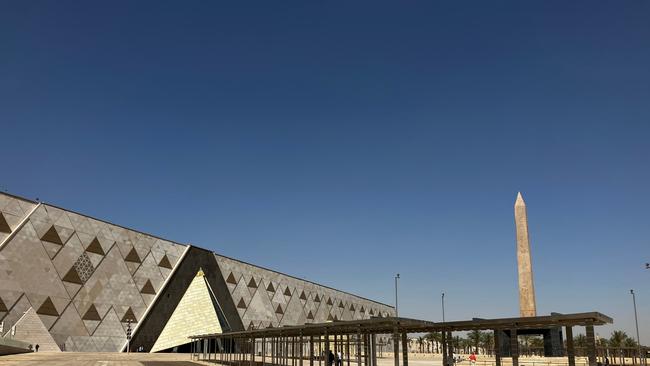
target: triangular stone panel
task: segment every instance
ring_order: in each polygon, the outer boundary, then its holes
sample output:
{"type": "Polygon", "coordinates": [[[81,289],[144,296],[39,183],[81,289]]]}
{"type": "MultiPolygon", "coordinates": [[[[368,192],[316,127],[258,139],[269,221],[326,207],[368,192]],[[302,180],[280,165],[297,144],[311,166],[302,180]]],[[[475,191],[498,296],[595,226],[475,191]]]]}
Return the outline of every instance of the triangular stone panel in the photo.
{"type": "Polygon", "coordinates": [[[293,296],[284,310],[284,316],[281,321],[281,325],[293,325],[304,324],[306,321],[306,316],[303,311],[303,307],[300,298],[293,296]]]}
{"type": "Polygon", "coordinates": [[[16,333],[13,338],[20,341],[26,342],[30,344],[39,344],[39,351],[46,352],[60,352],[60,349],[50,334],[47,326],[43,323],[41,319],[31,307],[17,322],[15,325],[16,333]]]}
{"type": "Polygon", "coordinates": [[[263,291],[257,291],[253,296],[248,304],[247,310],[243,316],[243,320],[247,322],[252,321],[258,323],[262,322],[266,324],[272,321],[276,321],[275,310],[268,295],[263,291]]]}
{"type": "Polygon", "coordinates": [[[126,340],[126,335],[120,323],[120,320],[114,310],[115,309],[110,309],[100,324],[95,331],[94,335],[98,336],[117,337],[124,338],[122,339],[126,340]]]}
{"type": "Polygon", "coordinates": [[[71,267],[70,269],[62,279],[64,281],[69,283],[82,285],[83,283],[75,267],[71,267]]]}
{"type": "Polygon", "coordinates": [[[222,332],[222,328],[218,318],[217,311],[214,307],[215,300],[212,296],[208,288],[204,275],[197,275],[190,284],[152,348],[150,352],[156,352],[191,342],[188,338],[190,335],[197,334],[218,333],[222,332]]]}
{"type": "Polygon", "coordinates": [[[136,322],[138,321],[131,307],[128,307],[127,311],[125,312],[123,318],[122,316],[121,322],[126,323],[130,321],[131,323],[136,322]]]}
{"type": "Polygon", "coordinates": [[[42,315],[59,316],[59,313],[53,303],[50,297],[47,297],[45,301],[41,304],[39,308],[36,312],[37,314],[42,315]]]}
{"type": "Polygon", "coordinates": [[[60,245],[63,245],[63,242],[59,234],[55,228],[53,224],[48,231],[41,237],[41,240],[60,245]]]}
{"type": "Polygon", "coordinates": [[[61,249],[62,247],[61,245],[47,242],[42,242],[42,244],[44,248],[50,259],[53,259],[58,253],[61,249]]]}
{"type": "Polygon", "coordinates": [[[134,275],[135,273],[138,269],[140,265],[140,263],[134,262],[128,262],[126,261],[124,262],[128,270],[131,275],[134,275]]]}
{"type": "Polygon", "coordinates": [[[131,249],[127,255],[124,259],[125,261],[135,263],[141,263],[141,261],[140,257],[135,249],[136,248],[131,248],[131,249]]]}
{"type": "Polygon", "coordinates": [[[97,237],[95,237],[91,242],[86,249],[87,252],[98,254],[103,256],[106,254],[105,253],[97,237]]]}
{"type": "Polygon", "coordinates": [[[54,336],[58,335],[73,336],[88,336],[89,334],[83,323],[83,322],[74,306],[68,306],[58,320],[50,330],[50,333],[54,336]]]}
{"type": "Polygon", "coordinates": [[[91,304],[91,305],[83,316],[82,319],[83,320],[100,321],[102,319],[101,318],[94,304],[91,304]]]}
{"type": "Polygon", "coordinates": [[[100,321],[96,320],[83,320],[84,325],[90,334],[93,335],[96,329],[100,323],[100,321]]]}
{"type": "Polygon", "coordinates": [[[162,257],[162,258],[158,264],[158,266],[165,268],[172,269],[172,266],[166,254],[162,257]]]}
{"type": "Polygon", "coordinates": [[[144,294],[156,295],[156,292],[150,280],[147,280],[145,284],[142,288],[140,292],[144,294]]]}
{"type": "Polygon", "coordinates": [[[281,293],[283,292],[279,291],[276,291],[273,296],[271,300],[275,307],[275,304],[285,304],[287,303],[286,296],[281,293]]]}
{"type": "Polygon", "coordinates": [[[0,232],[6,233],[10,233],[12,232],[11,228],[7,222],[4,215],[1,212],[0,215],[0,232]]]}
{"type": "Polygon", "coordinates": [[[272,282],[269,282],[268,286],[266,288],[267,291],[273,293],[275,293],[276,290],[272,282]]]}
{"type": "Polygon", "coordinates": [[[237,285],[237,281],[233,273],[231,272],[225,281],[229,284],[237,285]]]}

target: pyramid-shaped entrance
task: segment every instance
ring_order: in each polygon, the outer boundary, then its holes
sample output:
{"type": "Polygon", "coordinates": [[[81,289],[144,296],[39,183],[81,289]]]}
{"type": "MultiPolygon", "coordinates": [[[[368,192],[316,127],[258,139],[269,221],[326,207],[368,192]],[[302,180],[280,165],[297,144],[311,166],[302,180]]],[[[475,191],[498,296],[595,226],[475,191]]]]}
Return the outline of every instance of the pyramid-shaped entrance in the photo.
{"type": "Polygon", "coordinates": [[[224,317],[219,315],[220,310],[216,299],[208,283],[205,278],[203,271],[199,271],[188,287],[151,350],[151,352],[156,352],[165,350],[180,346],[189,343],[189,336],[197,334],[218,333],[222,333],[222,325],[219,319],[224,317]]]}

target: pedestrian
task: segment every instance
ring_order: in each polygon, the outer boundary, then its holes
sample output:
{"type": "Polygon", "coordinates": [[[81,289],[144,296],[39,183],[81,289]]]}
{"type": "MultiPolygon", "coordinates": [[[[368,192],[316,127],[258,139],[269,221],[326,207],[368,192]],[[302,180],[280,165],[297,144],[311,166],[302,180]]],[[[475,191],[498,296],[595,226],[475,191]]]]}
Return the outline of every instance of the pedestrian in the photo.
{"type": "Polygon", "coordinates": [[[333,366],[334,360],[334,355],[331,350],[329,350],[328,359],[328,364],[329,366],[333,366]]]}
{"type": "Polygon", "coordinates": [[[38,352],[40,347],[39,344],[36,344],[35,347],[36,352],[38,352]]]}
{"type": "Polygon", "coordinates": [[[342,366],[342,352],[338,351],[340,352],[337,352],[337,366],[342,366]]]}
{"type": "Polygon", "coordinates": [[[471,355],[469,356],[470,364],[473,366],[476,364],[476,356],[474,352],[471,352],[471,355]]]}

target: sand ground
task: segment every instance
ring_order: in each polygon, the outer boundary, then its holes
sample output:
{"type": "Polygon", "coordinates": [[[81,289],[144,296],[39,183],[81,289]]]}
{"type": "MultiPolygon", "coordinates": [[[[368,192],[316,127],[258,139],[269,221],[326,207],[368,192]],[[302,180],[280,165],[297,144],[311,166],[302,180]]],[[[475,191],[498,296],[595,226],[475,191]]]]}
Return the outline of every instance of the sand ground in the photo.
{"type": "MultiPolygon", "coordinates": [[[[49,366],[180,366],[215,365],[214,361],[208,362],[192,360],[189,354],[133,353],[129,354],[121,353],[76,353],[72,352],[60,353],[52,353],[41,352],[18,355],[0,356],[0,366],[34,366],[38,365],[49,366]]],[[[520,366],[562,366],[567,365],[567,358],[520,357],[520,366]]],[[[442,366],[442,360],[440,355],[409,353],[409,366],[442,366]]],[[[384,352],[383,357],[378,358],[378,366],[394,366],[392,354],[384,352]]],[[[490,357],[478,356],[477,366],[494,366],[494,359],[490,357]]],[[[576,358],[576,366],[586,366],[587,362],[586,358],[576,358]]],[[[501,365],[507,366],[512,364],[510,359],[504,358],[501,365]]],[[[467,360],[457,364],[457,366],[471,366],[467,360]]],[[[356,366],[355,362],[351,362],[350,366],[356,366]]],[[[303,365],[308,366],[309,364],[306,360],[303,365]]],[[[255,360],[261,362],[261,356],[255,360]]],[[[343,362],[343,366],[347,366],[347,362],[343,362]]],[[[317,361],[314,366],[319,366],[317,361]]],[[[266,362],[270,361],[267,357],[266,362]]]]}

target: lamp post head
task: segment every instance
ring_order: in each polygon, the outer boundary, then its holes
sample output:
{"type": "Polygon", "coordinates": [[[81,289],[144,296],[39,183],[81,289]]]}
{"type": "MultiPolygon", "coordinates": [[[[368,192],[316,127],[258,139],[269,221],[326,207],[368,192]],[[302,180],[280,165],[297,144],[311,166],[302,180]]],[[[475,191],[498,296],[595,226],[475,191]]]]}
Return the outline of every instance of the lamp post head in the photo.
{"type": "Polygon", "coordinates": [[[398,272],[396,275],[397,280],[398,279],[400,278],[400,274],[398,272]]]}
{"type": "Polygon", "coordinates": [[[634,293],[633,289],[630,289],[630,292],[633,296],[634,294],[634,293]]]}

